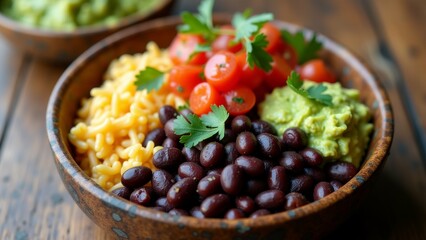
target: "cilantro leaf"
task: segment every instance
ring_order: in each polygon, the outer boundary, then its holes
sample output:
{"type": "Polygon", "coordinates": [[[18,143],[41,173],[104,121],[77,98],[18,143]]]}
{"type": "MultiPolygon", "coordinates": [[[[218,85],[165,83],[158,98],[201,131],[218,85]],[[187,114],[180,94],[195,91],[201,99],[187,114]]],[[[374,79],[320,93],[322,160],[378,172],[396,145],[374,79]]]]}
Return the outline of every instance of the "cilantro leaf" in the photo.
{"type": "Polygon", "coordinates": [[[152,90],[157,90],[163,85],[165,73],[151,67],[146,67],[145,69],[140,71],[136,76],[137,80],[133,83],[137,86],[137,90],[142,90],[147,88],[148,92],[152,90]]]}
{"type": "Polygon", "coordinates": [[[252,69],[255,65],[262,69],[266,72],[270,71],[272,69],[272,65],[271,64],[273,60],[271,55],[263,49],[267,46],[268,42],[265,35],[263,34],[258,34],[253,41],[254,42],[251,42],[247,39],[244,43],[247,53],[247,62],[252,69]]]}
{"type": "Polygon", "coordinates": [[[195,47],[194,51],[191,53],[187,61],[189,62],[196,54],[203,52],[207,52],[211,50],[211,48],[210,44],[197,44],[195,47]]]}
{"type": "Polygon", "coordinates": [[[215,35],[212,20],[212,16],[213,6],[214,0],[203,0],[200,5],[198,9],[200,14],[196,15],[189,12],[184,12],[180,15],[184,24],[179,26],[179,31],[185,33],[190,33],[203,35],[206,39],[211,40],[213,39],[215,35]]]}
{"type": "Polygon", "coordinates": [[[330,106],[332,105],[332,99],[331,95],[327,94],[323,94],[323,93],[327,88],[326,86],[321,83],[321,84],[314,86],[309,87],[307,90],[308,94],[317,101],[320,102],[325,105],[330,106]]]}
{"type": "Polygon", "coordinates": [[[235,39],[236,41],[247,38],[251,37],[254,34],[258,32],[262,25],[269,21],[273,20],[273,14],[269,13],[266,13],[253,16],[249,17],[246,15],[240,13],[236,13],[238,14],[235,14],[232,20],[232,24],[236,30],[235,39]]]}
{"type": "Polygon", "coordinates": [[[292,71],[287,79],[287,86],[288,86],[295,92],[300,95],[304,97],[318,102],[325,105],[330,106],[332,105],[332,96],[328,94],[323,94],[323,92],[327,90],[327,87],[321,83],[321,84],[310,86],[306,91],[303,87],[303,82],[301,79],[299,74],[293,71],[292,71]]]}
{"type": "Polygon", "coordinates": [[[196,145],[200,142],[213,136],[218,133],[221,140],[224,136],[225,128],[225,122],[229,116],[229,114],[223,106],[218,107],[214,104],[211,108],[212,112],[204,115],[200,118],[194,114],[188,114],[185,119],[181,114],[174,120],[174,131],[177,135],[181,135],[180,139],[180,143],[182,143],[187,147],[192,147],[196,145]]]}
{"type": "Polygon", "coordinates": [[[283,30],[282,32],[281,30],[281,35],[284,40],[294,48],[298,57],[298,64],[302,64],[312,59],[313,59],[317,58],[317,54],[320,49],[322,48],[322,44],[317,38],[316,34],[314,34],[310,40],[306,41],[304,35],[302,31],[299,31],[293,34],[285,30],[283,30]]]}

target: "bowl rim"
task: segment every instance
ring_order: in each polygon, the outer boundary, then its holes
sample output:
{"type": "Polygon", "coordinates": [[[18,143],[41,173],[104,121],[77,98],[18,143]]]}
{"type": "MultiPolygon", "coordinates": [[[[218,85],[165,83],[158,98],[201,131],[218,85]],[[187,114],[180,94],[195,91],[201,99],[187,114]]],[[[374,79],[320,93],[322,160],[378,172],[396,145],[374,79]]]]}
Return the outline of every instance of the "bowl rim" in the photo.
{"type": "MultiPolygon", "coordinates": [[[[126,200],[122,199],[103,189],[98,185],[83,172],[73,158],[65,143],[69,139],[62,139],[60,129],[56,128],[62,97],[70,84],[73,75],[84,67],[84,62],[93,59],[96,55],[101,54],[103,49],[141,32],[148,31],[157,27],[177,25],[181,22],[177,16],[171,16],[145,22],[120,31],[102,40],[87,50],[70,65],[60,77],[53,90],[49,100],[46,115],[46,124],[49,141],[57,163],[63,166],[63,170],[73,177],[77,184],[108,205],[126,212],[132,211],[133,215],[143,218],[179,226],[181,224],[194,229],[199,229],[206,225],[211,229],[223,229],[224,224],[230,228],[237,228],[242,226],[250,228],[267,227],[279,225],[289,221],[302,219],[311,214],[322,211],[346,198],[362,185],[378,170],[382,167],[389,153],[393,138],[394,129],[392,108],[386,91],[374,72],[367,66],[354,54],[346,48],[322,34],[305,27],[285,21],[275,20],[274,22],[281,28],[285,28],[291,31],[302,30],[306,36],[314,34],[323,42],[323,47],[346,61],[351,61],[351,67],[355,69],[372,89],[374,93],[382,119],[383,128],[381,132],[377,132],[380,136],[377,146],[369,156],[364,157],[363,163],[356,175],[337,191],[324,198],[295,209],[264,216],[255,219],[247,218],[233,220],[209,218],[205,219],[198,219],[193,217],[183,216],[178,219],[164,217],[164,213],[153,209],[137,205],[126,200]],[[327,200],[330,195],[334,195],[334,201],[327,200]],[[270,219],[274,219],[272,225],[270,219]]],[[[230,19],[229,15],[214,13],[214,19],[225,21],[230,19]]]]}
{"type": "Polygon", "coordinates": [[[94,35],[105,32],[115,31],[135,24],[141,21],[145,20],[167,8],[168,5],[173,3],[174,0],[154,0],[159,2],[154,7],[151,11],[140,13],[137,12],[124,17],[118,20],[115,24],[109,25],[99,24],[101,25],[93,25],[77,27],[76,29],[67,31],[63,30],[56,30],[40,28],[41,27],[29,26],[24,24],[7,16],[0,10],[0,26],[10,29],[14,31],[24,33],[29,35],[33,35],[43,37],[64,37],[64,38],[80,36],[90,35],[94,35]]]}

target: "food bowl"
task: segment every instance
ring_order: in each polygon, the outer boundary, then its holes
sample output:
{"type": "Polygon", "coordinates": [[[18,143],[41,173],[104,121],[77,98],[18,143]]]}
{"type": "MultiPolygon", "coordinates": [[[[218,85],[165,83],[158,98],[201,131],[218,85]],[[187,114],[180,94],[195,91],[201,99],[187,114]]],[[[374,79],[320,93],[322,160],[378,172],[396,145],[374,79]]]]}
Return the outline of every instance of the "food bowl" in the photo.
{"type": "Polygon", "coordinates": [[[134,25],[143,21],[157,17],[163,16],[169,13],[174,0],[159,0],[151,11],[132,15],[119,20],[117,24],[110,26],[92,26],[82,27],[72,31],[61,31],[45,30],[26,26],[19,23],[12,19],[0,14],[0,33],[12,44],[18,48],[33,55],[33,56],[53,61],[65,63],[70,62],[95,43],[109,35],[121,29],[134,25]]]}
{"type": "MultiPolygon", "coordinates": [[[[74,61],[60,78],[51,95],[47,111],[47,127],[48,135],[58,171],[66,187],[75,201],[90,219],[117,238],[126,239],[265,239],[309,239],[321,237],[333,230],[356,210],[370,189],[372,184],[382,168],[388,155],[393,135],[393,117],[390,102],[384,90],[372,72],[359,60],[345,48],[324,36],[318,35],[324,45],[324,50],[321,54],[330,64],[344,86],[359,89],[361,94],[361,99],[371,110],[373,117],[374,131],[363,163],[358,173],[340,189],[324,198],[296,209],[252,219],[229,220],[219,219],[199,219],[191,217],[177,217],[150,208],[142,207],[120,198],[104,190],[86,175],[78,165],[73,156],[73,149],[68,140],[67,135],[74,123],[73,120],[82,98],[89,96],[90,89],[101,84],[103,75],[111,61],[121,55],[143,52],[148,41],[155,41],[161,48],[166,48],[176,33],[176,27],[181,21],[173,17],[156,20],[128,28],[105,39],[95,45],[74,61]]],[[[306,36],[311,36],[314,32],[289,23],[276,21],[276,25],[291,31],[303,30],[306,36]]],[[[215,20],[217,24],[229,23],[229,18],[222,16],[216,16],[215,20]]]]}

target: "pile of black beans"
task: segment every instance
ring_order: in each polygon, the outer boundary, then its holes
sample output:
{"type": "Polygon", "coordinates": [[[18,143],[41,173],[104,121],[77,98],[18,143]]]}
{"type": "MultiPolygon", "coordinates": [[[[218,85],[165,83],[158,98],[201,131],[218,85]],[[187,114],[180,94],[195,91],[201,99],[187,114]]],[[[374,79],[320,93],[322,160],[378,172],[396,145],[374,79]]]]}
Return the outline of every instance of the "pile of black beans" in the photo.
{"type": "Polygon", "coordinates": [[[218,218],[235,219],[248,217],[255,218],[260,216],[296,208],[329,195],[338,189],[358,172],[355,166],[349,163],[338,161],[327,164],[323,164],[323,158],[317,150],[307,147],[307,136],[300,128],[289,128],[279,137],[274,127],[263,120],[253,120],[243,115],[230,119],[226,125],[225,137],[221,139],[214,137],[191,148],[183,147],[179,142],[179,137],[173,132],[173,121],[178,114],[187,115],[190,110],[184,110],[179,113],[171,106],[165,106],[159,110],[159,116],[164,128],[155,129],[148,134],[143,144],[153,140],[155,144],[165,147],[154,154],[153,163],[158,170],[152,172],[149,168],[141,166],[132,168],[123,173],[121,180],[123,187],[112,192],[135,203],[175,215],[184,215],[199,218],[218,218]]]}

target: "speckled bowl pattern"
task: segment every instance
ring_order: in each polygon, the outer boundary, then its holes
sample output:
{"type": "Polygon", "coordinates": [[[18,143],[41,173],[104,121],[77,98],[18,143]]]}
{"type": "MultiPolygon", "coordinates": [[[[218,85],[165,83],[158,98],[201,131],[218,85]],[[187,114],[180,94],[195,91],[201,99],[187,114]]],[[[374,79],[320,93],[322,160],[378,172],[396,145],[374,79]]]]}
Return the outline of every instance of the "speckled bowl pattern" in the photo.
{"type": "Polygon", "coordinates": [[[160,3],[151,11],[126,17],[119,21],[116,25],[110,26],[92,26],[80,28],[70,32],[45,30],[25,26],[5,16],[0,13],[0,33],[14,46],[36,57],[60,63],[69,63],[90,47],[100,40],[122,29],[153,18],[164,16],[170,12],[174,0],[156,0],[160,3]]]}
{"type": "MultiPolygon", "coordinates": [[[[67,134],[72,126],[75,113],[79,106],[80,99],[89,95],[90,89],[101,84],[103,74],[110,62],[121,54],[143,52],[147,41],[155,41],[163,48],[167,47],[176,32],[176,27],[179,22],[178,18],[166,18],[138,25],[120,32],[100,42],[80,56],[63,74],[54,89],[49,101],[47,113],[47,127],[48,135],[58,171],[66,187],[77,204],[94,222],[117,238],[122,239],[174,239],[211,239],[216,240],[235,239],[313,239],[321,237],[333,230],[349,216],[359,206],[369,190],[371,184],[382,168],[389,153],[393,135],[393,117],[390,102],[384,90],[370,70],[353,55],[340,45],[319,34],[319,38],[323,41],[325,49],[322,54],[336,72],[344,86],[360,89],[362,101],[368,105],[373,115],[374,131],[363,165],[354,178],[337,191],[320,200],[296,209],[254,219],[229,220],[219,219],[198,219],[191,217],[179,217],[137,205],[113,195],[103,190],[82,171],[73,158],[73,150],[67,139],[67,134]]],[[[293,31],[302,29],[308,36],[313,32],[288,23],[277,21],[277,26],[293,31]]],[[[217,22],[224,23],[224,18],[216,18],[217,22]]]]}

